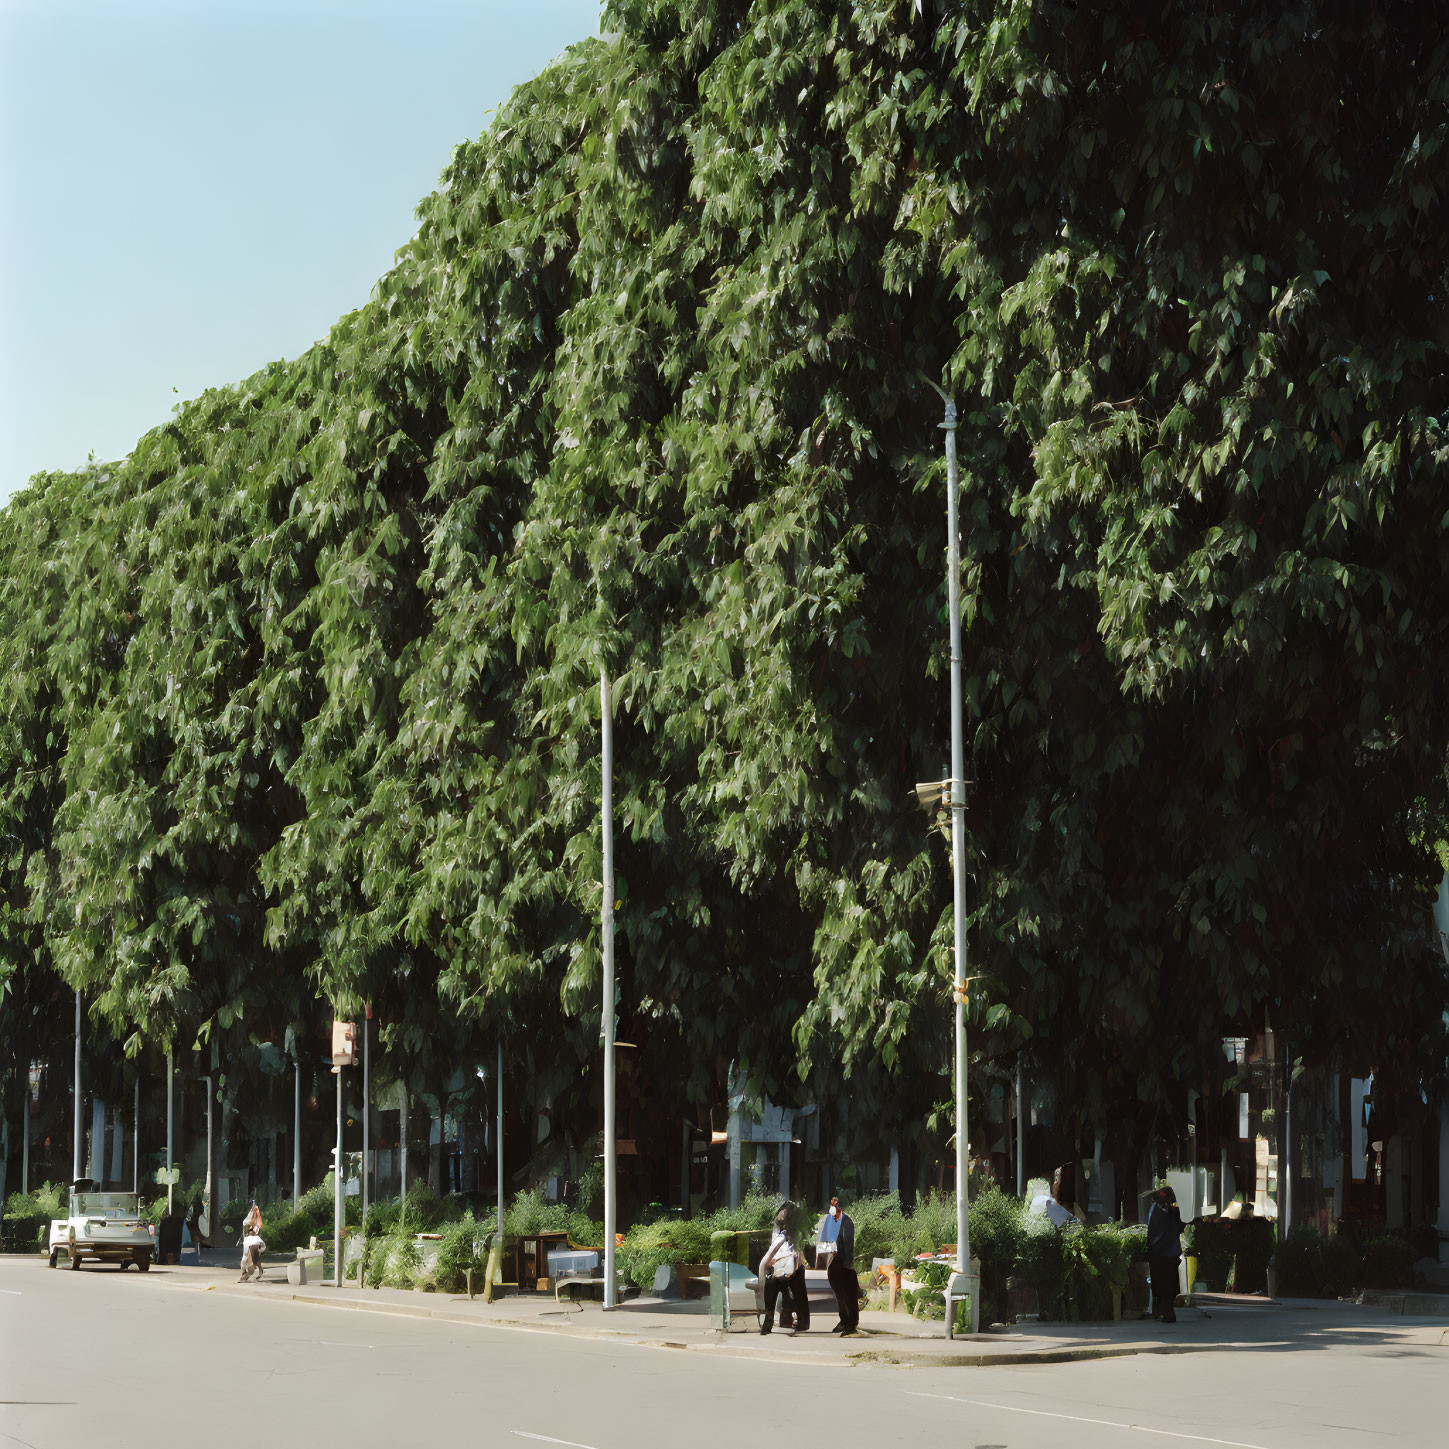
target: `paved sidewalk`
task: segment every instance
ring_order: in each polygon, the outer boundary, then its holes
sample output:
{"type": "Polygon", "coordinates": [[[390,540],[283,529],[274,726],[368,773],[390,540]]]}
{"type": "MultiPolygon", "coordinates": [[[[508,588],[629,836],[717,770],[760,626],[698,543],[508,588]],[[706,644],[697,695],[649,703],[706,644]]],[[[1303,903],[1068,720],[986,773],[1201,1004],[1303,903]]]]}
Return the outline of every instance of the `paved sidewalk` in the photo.
{"type": "Polygon", "coordinates": [[[864,1312],[859,1334],[849,1338],[830,1333],[834,1313],[816,1314],[811,1331],[793,1336],[778,1329],[768,1337],[758,1334],[753,1315],[736,1319],[732,1331],[722,1334],[710,1327],[706,1303],[638,1298],[607,1312],[597,1303],[560,1305],[549,1295],[509,1295],[486,1305],[480,1297],[367,1288],[287,1285],[284,1266],[269,1266],[261,1283],[238,1284],[234,1270],[205,1267],[175,1272],[169,1286],[192,1291],[213,1291],[328,1307],[340,1311],[385,1313],[506,1331],[550,1332],[634,1346],[719,1353],[750,1360],[765,1359],[839,1367],[873,1364],[926,1368],[1047,1364],[1134,1355],[1257,1350],[1310,1351],[1330,1345],[1449,1346],[1449,1328],[1443,1316],[1328,1301],[1237,1299],[1224,1295],[1199,1295],[1196,1308],[1179,1308],[1176,1324],[1164,1325],[1149,1319],[1114,1323],[1038,1323],[947,1341],[942,1322],[919,1322],[905,1313],[864,1312]]]}

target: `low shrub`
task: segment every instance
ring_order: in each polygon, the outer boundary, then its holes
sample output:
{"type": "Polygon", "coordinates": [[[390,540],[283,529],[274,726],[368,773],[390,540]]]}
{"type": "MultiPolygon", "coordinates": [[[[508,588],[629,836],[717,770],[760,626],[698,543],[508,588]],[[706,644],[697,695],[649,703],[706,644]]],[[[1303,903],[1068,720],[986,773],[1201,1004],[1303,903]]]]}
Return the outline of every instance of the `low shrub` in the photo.
{"type": "Polygon", "coordinates": [[[1261,1292],[1266,1288],[1267,1266],[1277,1247],[1275,1223],[1269,1218],[1246,1217],[1235,1220],[1206,1220],[1191,1224],[1186,1235],[1185,1251],[1198,1257],[1197,1281],[1206,1291],[1261,1292]]]}
{"type": "Polygon", "coordinates": [[[1241,1219],[1229,1224],[1229,1238],[1234,1252],[1233,1291],[1240,1293],[1266,1292],[1268,1263],[1275,1253],[1277,1242],[1276,1224],[1268,1218],[1253,1217],[1241,1219]]]}
{"type": "Polygon", "coordinates": [[[367,1239],[380,1238],[397,1229],[401,1222],[403,1204],[399,1198],[371,1202],[363,1223],[363,1236],[367,1239]]]}
{"type": "Polygon", "coordinates": [[[571,1211],[565,1204],[547,1202],[539,1189],[533,1188],[519,1192],[505,1210],[504,1227],[506,1237],[522,1237],[544,1232],[568,1231],[571,1211]]]}
{"type": "Polygon", "coordinates": [[[297,1211],[316,1221],[326,1220],[331,1221],[334,1215],[334,1198],[335,1194],[333,1174],[329,1172],[319,1184],[303,1192],[300,1196],[297,1211]]]}
{"type": "Polygon", "coordinates": [[[1362,1276],[1362,1256],[1357,1243],[1349,1232],[1339,1232],[1325,1238],[1311,1225],[1299,1225],[1291,1230],[1277,1251],[1277,1273],[1279,1294],[1292,1297],[1335,1297],[1351,1293],[1362,1276]]]}
{"type": "Polygon", "coordinates": [[[910,1270],[915,1280],[915,1287],[905,1289],[901,1297],[905,1307],[914,1317],[924,1320],[944,1320],[944,1302],[941,1293],[949,1281],[953,1267],[949,1263],[928,1261],[913,1264],[910,1270]]]}
{"type": "Polygon", "coordinates": [[[493,1222],[476,1220],[467,1212],[461,1218],[425,1229],[404,1222],[385,1232],[374,1232],[363,1239],[362,1264],[366,1283],[373,1288],[385,1287],[454,1293],[466,1290],[471,1269],[475,1288],[481,1287],[495,1230],[493,1222]],[[442,1234],[434,1246],[418,1243],[418,1233],[428,1231],[442,1234]]]}
{"type": "Polygon", "coordinates": [[[398,1229],[390,1233],[365,1240],[363,1259],[366,1283],[374,1288],[385,1287],[411,1289],[419,1283],[421,1270],[421,1254],[412,1231],[398,1229]]]}
{"type": "Polygon", "coordinates": [[[1063,1232],[1052,1225],[1046,1217],[1025,1214],[1022,1224],[1022,1236],[1014,1275],[1036,1290],[1040,1314],[1045,1319],[1061,1319],[1064,1315],[1064,1296],[1066,1269],[1063,1232]]]}
{"type": "Polygon", "coordinates": [[[468,1272],[472,1271],[475,1287],[482,1285],[489,1251],[496,1229],[493,1223],[480,1223],[469,1213],[460,1220],[443,1226],[436,1262],[431,1273],[431,1286],[438,1291],[454,1293],[464,1291],[467,1286],[468,1272]]]}
{"type": "MultiPolygon", "coordinates": [[[[677,1230],[686,1224],[658,1222],[633,1228],[625,1235],[623,1244],[617,1249],[616,1262],[626,1279],[647,1292],[651,1287],[658,1267],[690,1261],[707,1261],[707,1258],[690,1258],[686,1250],[679,1242],[680,1235],[677,1230]]],[[[707,1242],[704,1251],[708,1252],[707,1242]]]]}
{"type": "Polygon", "coordinates": [[[1100,1252],[1092,1230],[1082,1225],[1068,1226],[1061,1230],[1063,1269],[1063,1282],[1061,1300],[1064,1317],[1074,1321],[1096,1321],[1112,1318],[1112,1301],[1111,1286],[1099,1267],[1101,1259],[1110,1259],[1110,1251],[1100,1252]]]}
{"type": "Polygon", "coordinates": [[[1438,1260],[1441,1235],[1435,1226],[1426,1223],[1403,1229],[1395,1234],[1410,1244],[1414,1251],[1415,1261],[1424,1258],[1438,1260]]]}
{"type": "Polygon", "coordinates": [[[65,1217],[69,1211],[69,1189],[65,1184],[46,1182],[27,1193],[13,1192],[5,1199],[0,1218],[0,1251],[11,1252],[44,1251],[48,1244],[51,1219],[65,1217]]]}
{"type": "Polygon", "coordinates": [[[1206,1291],[1227,1291],[1233,1268],[1233,1246],[1226,1232],[1228,1224],[1213,1219],[1190,1222],[1184,1235],[1184,1252],[1197,1257],[1196,1283],[1206,1291]]]}
{"type": "Polygon", "coordinates": [[[51,1215],[29,1211],[12,1211],[7,1207],[0,1225],[0,1251],[15,1253],[46,1250],[48,1244],[51,1215]]]}
{"type": "Polygon", "coordinates": [[[286,1212],[270,1219],[264,1214],[262,1232],[269,1251],[287,1253],[308,1246],[312,1237],[331,1239],[333,1221],[330,1212],[324,1224],[319,1222],[304,1209],[294,1213],[286,1212]]]}
{"type": "Polygon", "coordinates": [[[1003,1315],[1007,1298],[1007,1279],[1015,1274],[1025,1232],[1026,1207],[1018,1200],[992,1183],[971,1201],[968,1212],[970,1254],[981,1263],[981,1322],[990,1323],[1003,1315]]]}
{"type": "Polygon", "coordinates": [[[1414,1280],[1414,1264],[1419,1256],[1413,1244],[1401,1235],[1384,1234],[1370,1238],[1363,1244],[1361,1264],[1361,1287],[1377,1289],[1396,1289],[1411,1286],[1414,1280]]]}
{"type": "MultiPolygon", "coordinates": [[[[847,1209],[855,1224],[855,1262],[867,1271],[875,1257],[893,1258],[902,1250],[905,1236],[906,1218],[901,1208],[898,1192],[892,1192],[860,1199],[847,1209]]],[[[815,1221],[812,1217],[808,1231],[813,1232],[815,1221]]]]}
{"type": "Polygon", "coordinates": [[[49,1219],[68,1215],[70,1190],[66,1183],[52,1183],[48,1180],[28,1193],[13,1192],[4,1200],[3,1217],[39,1216],[49,1219]]]}
{"type": "Polygon", "coordinates": [[[933,1252],[956,1240],[957,1235],[955,1195],[930,1190],[919,1198],[913,1211],[905,1221],[905,1241],[909,1257],[921,1252],[933,1252]]]}

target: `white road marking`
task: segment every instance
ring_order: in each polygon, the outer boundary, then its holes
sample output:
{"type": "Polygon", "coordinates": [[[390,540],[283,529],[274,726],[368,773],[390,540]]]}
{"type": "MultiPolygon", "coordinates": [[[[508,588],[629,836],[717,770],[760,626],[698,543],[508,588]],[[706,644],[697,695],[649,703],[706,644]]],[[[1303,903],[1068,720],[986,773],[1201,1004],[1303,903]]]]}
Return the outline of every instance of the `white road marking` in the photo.
{"type": "Polygon", "coordinates": [[[23,1296],[20,1290],[10,1290],[0,1289],[1,1292],[14,1296],[23,1296]]]}
{"type": "Polygon", "coordinates": [[[1202,1443],[1227,1446],[1231,1449],[1267,1449],[1265,1446],[1195,1434],[1152,1428],[1136,1424],[1100,1419],[943,1395],[912,1391],[907,1391],[910,1396],[945,1400],[970,1406],[981,1407],[1121,1429],[1202,1443]]]}
{"type": "Polygon", "coordinates": [[[568,1441],[545,1435],[515,1429],[511,1431],[516,1436],[557,1445],[566,1446],[570,1449],[593,1449],[593,1446],[582,1445],[572,1441],[568,1441]]]}

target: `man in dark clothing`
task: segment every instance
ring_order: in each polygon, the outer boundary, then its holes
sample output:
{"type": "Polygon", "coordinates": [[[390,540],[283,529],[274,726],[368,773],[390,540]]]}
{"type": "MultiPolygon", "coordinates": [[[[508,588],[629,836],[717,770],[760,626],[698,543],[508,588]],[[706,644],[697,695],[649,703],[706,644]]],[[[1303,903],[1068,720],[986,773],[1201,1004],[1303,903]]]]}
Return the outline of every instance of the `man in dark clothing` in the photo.
{"type": "Polygon", "coordinates": [[[831,1331],[851,1335],[858,1329],[860,1292],[858,1279],[853,1265],[854,1243],[854,1224],[849,1215],[844,1213],[838,1197],[833,1196],[828,1210],[817,1230],[817,1266],[823,1257],[826,1261],[828,1283],[836,1296],[840,1320],[831,1331]]]}
{"type": "Polygon", "coordinates": [[[1173,1189],[1165,1184],[1158,1189],[1148,1216],[1147,1247],[1151,1280],[1153,1317],[1165,1322],[1176,1322],[1174,1307],[1178,1289],[1178,1265],[1181,1258],[1181,1236],[1184,1226],[1173,1189]]]}

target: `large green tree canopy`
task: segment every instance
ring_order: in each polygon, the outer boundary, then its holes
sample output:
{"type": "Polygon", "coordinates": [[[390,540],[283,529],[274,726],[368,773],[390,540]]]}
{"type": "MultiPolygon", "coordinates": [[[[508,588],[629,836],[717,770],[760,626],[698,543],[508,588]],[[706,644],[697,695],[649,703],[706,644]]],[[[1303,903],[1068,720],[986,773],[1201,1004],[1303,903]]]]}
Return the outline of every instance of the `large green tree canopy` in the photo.
{"type": "Polygon", "coordinates": [[[163,1041],[178,1031],[269,1032],[313,991],[344,1008],[377,1000],[393,1060],[436,1082],[476,1035],[503,1030],[544,1062],[592,1066],[598,1046],[598,670],[616,680],[621,1011],[656,1085],[705,1101],[737,1062],[777,1093],[788,1071],[851,1082],[887,1120],[918,1117],[941,1093],[949,993],[949,866],[911,791],[947,758],[944,495],[936,380],[961,406],[974,1045],[983,1070],[1024,1050],[1062,1076],[1083,1120],[1126,1128],[1175,1102],[1202,1049],[1270,1021],[1303,1053],[1361,1064],[1415,1090],[1443,1065],[1444,966],[1425,929],[1446,798],[1449,530],[1445,176],[1449,25],[1436,7],[1349,3],[617,2],[604,27],[517,92],[480,139],[460,147],[375,296],[306,355],[188,404],[117,466],[38,478],[4,513],[4,925],[10,960],[88,988],[120,1030],[163,1041]]]}

